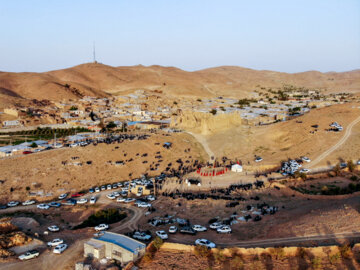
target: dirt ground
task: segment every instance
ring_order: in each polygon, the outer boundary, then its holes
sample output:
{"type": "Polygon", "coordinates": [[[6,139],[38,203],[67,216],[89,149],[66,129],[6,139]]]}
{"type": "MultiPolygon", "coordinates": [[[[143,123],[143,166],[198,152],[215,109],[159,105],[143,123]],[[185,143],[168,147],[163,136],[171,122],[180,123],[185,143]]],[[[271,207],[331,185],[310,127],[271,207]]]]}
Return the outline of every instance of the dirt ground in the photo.
{"type": "Polygon", "coordinates": [[[184,161],[207,160],[207,156],[200,144],[194,140],[192,136],[182,133],[169,134],[153,134],[146,140],[125,141],[119,144],[99,144],[95,146],[91,145],[84,147],[66,148],[2,159],[0,161],[0,168],[2,172],[0,186],[0,202],[4,203],[10,200],[27,200],[29,192],[42,192],[43,196],[38,196],[36,200],[44,200],[66,192],[73,192],[99,185],[132,179],[147,173],[151,176],[158,175],[171,163],[173,168],[177,168],[176,160],[180,158],[184,161]],[[166,142],[173,142],[171,149],[165,149],[162,145],[166,142]],[[150,170],[150,166],[159,163],[157,170],[150,170]],[[125,165],[115,165],[114,163],[121,160],[125,161],[125,165]],[[87,165],[86,161],[92,161],[91,165],[87,165]],[[82,166],[76,166],[75,163],[82,163],[82,166]],[[183,150],[191,148],[187,153],[183,150]],[[67,161],[67,166],[61,163],[67,161]],[[161,154],[161,158],[154,157],[161,154]]]}

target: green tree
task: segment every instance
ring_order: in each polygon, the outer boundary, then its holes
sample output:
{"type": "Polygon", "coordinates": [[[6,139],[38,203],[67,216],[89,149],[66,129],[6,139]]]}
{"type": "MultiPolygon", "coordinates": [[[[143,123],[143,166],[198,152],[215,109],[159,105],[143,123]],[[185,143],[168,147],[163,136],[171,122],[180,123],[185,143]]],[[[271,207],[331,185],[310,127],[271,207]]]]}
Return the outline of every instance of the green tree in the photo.
{"type": "Polygon", "coordinates": [[[211,114],[216,115],[217,111],[216,109],[212,109],[210,112],[211,114]]]}
{"type": "Polygon", "coordinates": [[[30,147],[34,148],[38,147],[38,146],[34,141],[30,146],[30,147]]]}

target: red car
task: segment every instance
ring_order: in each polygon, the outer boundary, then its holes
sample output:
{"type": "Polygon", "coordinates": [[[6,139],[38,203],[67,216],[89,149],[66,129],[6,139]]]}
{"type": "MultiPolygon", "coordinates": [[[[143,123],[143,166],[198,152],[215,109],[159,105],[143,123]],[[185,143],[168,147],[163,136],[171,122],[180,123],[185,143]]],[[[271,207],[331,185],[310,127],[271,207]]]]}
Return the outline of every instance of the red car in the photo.
{"type": "Polygon", "coordinates": [[[72,198],[76,197],[80,197],[86,194],[82,193],[76,193],[71,195],[72,198]]]}
{"type": "Polygon", "coordinates": [[[34,152],[28,151],[24,151],[23,154],[30,154],[34,152]]]}

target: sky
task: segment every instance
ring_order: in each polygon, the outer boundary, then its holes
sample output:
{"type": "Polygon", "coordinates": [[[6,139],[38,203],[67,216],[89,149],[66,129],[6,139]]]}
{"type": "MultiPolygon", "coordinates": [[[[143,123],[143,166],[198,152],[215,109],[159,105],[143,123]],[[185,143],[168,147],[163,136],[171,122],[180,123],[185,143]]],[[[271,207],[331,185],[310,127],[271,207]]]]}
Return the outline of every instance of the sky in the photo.
{"type": "Polygon", "coordinates": [[[60,0],[0,0],[0,71],[21,72],[25,71],[38,72],[64,68],[93,61],[93,43],[95,42],[97,61],[111,66],[146,65],[174,66],[189,71],[224,65],[233,65],[262,70],[264,69],[291,73],[312,70],[341,72],[360,68],[360,0],[354,0],[207,0],[60,0]]]}

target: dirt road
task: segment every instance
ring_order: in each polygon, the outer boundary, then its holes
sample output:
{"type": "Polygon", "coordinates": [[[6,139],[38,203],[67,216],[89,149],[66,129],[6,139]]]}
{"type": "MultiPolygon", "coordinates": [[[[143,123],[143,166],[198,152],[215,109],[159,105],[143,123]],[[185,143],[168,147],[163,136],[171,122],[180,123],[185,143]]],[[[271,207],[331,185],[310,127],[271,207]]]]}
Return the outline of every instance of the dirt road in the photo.
{"type": "Polygon", "coordinates": [[[208,155],[209,157],[209,162],[213,162],[214,158],[215,160],[215,155],[213,151],[210,148],[205,138],[201,135],[192,133],[193,132],[187,131],[183,131],[191,135],[201,144],[208,155]]]}
{"type": "Polygon", "coordinates": [[[350,136],[352,132],[352,128],[358,123],[360,122],[360,116],[357,118],[347,126],[344,136],[334,145],[330,148],[321,154],[315,159],[313,160],[309,166],[306,167],[308,168],[312,168],[315,166],[330,154],[341,146],[350,136]]]}

